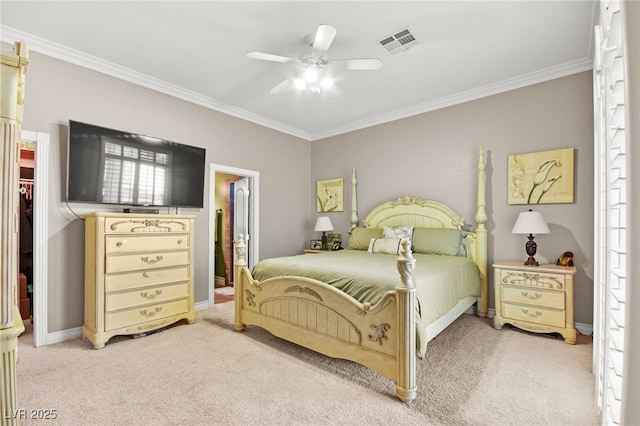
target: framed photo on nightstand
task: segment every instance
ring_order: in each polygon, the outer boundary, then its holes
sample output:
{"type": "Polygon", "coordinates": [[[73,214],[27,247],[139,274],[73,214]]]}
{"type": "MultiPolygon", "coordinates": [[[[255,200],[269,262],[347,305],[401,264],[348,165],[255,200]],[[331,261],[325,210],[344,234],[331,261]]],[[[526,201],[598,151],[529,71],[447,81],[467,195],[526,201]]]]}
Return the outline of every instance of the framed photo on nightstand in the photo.
{"type": "Polygon", "coordinates": [[[320,240],[311,240],[310,243],[310,249],[315,250],[321,250],[322,246],[322,241],[320,240]]]}

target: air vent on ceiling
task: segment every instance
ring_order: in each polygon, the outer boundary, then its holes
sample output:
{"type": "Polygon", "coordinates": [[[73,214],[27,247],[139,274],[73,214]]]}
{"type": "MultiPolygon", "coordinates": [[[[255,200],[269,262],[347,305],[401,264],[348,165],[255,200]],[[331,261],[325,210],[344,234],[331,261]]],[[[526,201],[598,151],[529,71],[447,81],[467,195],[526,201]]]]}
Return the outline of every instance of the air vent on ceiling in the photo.
{"type": "Polygon", "coordinates": [[[419,43],[408,27],[407,27],[376,42],[390,54],[393,55],[407,50],[417,45],[419,43]]]}

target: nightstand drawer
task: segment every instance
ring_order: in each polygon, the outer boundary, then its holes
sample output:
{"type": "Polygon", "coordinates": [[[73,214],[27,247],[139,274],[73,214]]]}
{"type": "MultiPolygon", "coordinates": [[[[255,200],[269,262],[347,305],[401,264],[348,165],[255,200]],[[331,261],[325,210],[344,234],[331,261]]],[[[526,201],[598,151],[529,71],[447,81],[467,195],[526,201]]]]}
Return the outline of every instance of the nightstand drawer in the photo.
{"type": "Polygon", "coordinates": [[[503,317],[507,318],[540,324],[559,327],[565,327],[565,312],[562,310],[554,310],[536,306],[516,305],[518,304],[503,303],[503,317]]]}
{"type": "Polygon", "coordinates": [[[513,302],[525,304],[533,304],[537,306],[561,309],[565,309],[565,293],[560,291],[548,291],[535,288],[512,287],[502,286],[502,300],[506,302],[513,302]]]}
{"type": "Polygon", "coordinates": [[[543,289],[564,290],[566,286],[565,283],[565,275],[560,273],[552,273],[541,271],[529,271],[507,270],[500,270],[500,280],[502,284],[543,289]]]}

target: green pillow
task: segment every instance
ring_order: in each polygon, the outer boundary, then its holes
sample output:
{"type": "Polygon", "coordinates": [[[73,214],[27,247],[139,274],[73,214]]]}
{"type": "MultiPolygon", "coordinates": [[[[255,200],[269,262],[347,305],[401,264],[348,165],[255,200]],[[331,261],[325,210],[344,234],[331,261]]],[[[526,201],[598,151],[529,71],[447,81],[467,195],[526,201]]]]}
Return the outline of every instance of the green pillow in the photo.
{"type": "Polygon", "coordinates": [[[359,250],[368,250],[370,242],[372,238],[383,238],[383,232],[382,228],[353,228],[349,236],[348,245],[348,249],[359,250]]]}
{"type": "Polygon", "coordinates": [[[448,255],[452,255],[457,256],[460,251],[461,239],[462,239],[460,231],[456,229],[432,228],[415,228],[413,232],[413,251],[417,253],[448,255]]]}

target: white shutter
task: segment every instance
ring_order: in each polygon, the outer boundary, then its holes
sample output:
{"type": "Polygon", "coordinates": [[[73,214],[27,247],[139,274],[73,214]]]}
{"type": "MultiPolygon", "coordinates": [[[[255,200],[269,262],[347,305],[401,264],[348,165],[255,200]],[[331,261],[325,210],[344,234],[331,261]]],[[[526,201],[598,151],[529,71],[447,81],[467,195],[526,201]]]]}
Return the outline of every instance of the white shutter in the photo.
{"type": "Polygon", "coordinates": [[[596,29],[596,51],[594,67],[595,179],[595,228],[594,321],[595,336],[594,345],[594,369],[597,381],[597,400],[603,424],[620,424],[620,409],[622,398],[622,385],[624,341],[626,267],[626,226],[625,111],[625,82],[620,9],[620,1],[601,1],[600,25],[596,29]]]}

